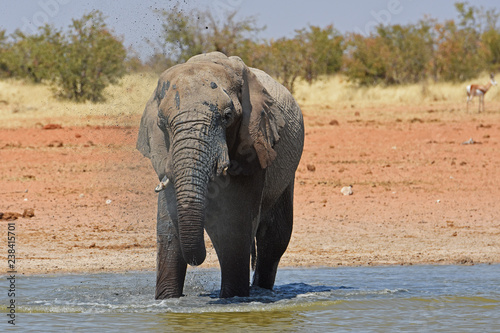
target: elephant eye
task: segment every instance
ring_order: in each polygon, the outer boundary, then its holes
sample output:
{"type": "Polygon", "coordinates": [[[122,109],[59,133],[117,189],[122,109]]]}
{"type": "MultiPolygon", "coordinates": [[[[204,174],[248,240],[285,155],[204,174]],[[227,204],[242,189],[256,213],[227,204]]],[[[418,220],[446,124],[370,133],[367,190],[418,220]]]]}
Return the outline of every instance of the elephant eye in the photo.
{"type": "Polygon", "coordinates": [[[227,125],[228,124],[231,122],[231,121],[233,117],[233,111],[231,107],[227,107],[223,112],[223,118],[227,125]]]}

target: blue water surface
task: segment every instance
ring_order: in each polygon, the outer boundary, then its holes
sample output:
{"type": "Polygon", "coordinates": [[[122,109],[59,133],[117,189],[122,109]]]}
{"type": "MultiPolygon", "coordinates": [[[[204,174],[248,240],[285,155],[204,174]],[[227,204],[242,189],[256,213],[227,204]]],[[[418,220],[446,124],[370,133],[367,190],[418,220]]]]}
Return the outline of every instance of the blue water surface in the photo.
{"type": "MultiPolygon", "coordinates": [[[[341,332],[345,331],[366,332],[498,332],[500,327],[500,265],[450,266],[414,266],[354,267],[300,269],[279,269],[274,291],[253,288],[248,298],[217,299],[220,280],[220,271],[211,269],[189,269],[186,281],[184,298],[158,301],[154,299],[155,272],[143,272],[17,276],[16,287],[16,330],[27,332],[84,332],[88,331],[119,332],[159,331],[164,332],[226,331],[231,332],[341,332]]],[[[12,329],[5,312],[0,328],[12,329]]]]}

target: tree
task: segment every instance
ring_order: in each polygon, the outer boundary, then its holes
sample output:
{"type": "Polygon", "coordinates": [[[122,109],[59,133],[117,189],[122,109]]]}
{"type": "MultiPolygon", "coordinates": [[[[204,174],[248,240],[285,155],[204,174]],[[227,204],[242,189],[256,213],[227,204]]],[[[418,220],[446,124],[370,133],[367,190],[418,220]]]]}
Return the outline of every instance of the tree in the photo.
{"type": "Polygon", "coordinates": [[[345,60],[345,71],[349,79],[363,85],[376,84],[382,83],[387,85],[396,84],[416,83],[427,77],[432,61],[434,44],[430,25],[425,20],[418,23],[406,25],[378,26],[376,32],[366,38],[358,34],[352,34],[349,39],[345,60]]]}
{"type": "Polygon", "coordinates": [[[498,21],[500,17],[500,13],[497,12],[496,9],[491,9],[489,10],[483,10],[479,13],[481,24],[484,27],[481,32],[481,41],[488,50],[487,58],[486,60],[489,67],[489,70],[494,71],[500,70],[500,29],[498,26],[498,21]]]}
{"type": "Polygon", "coordinates": [[[3,30],[0,30],[0,77],[7,76],[8,76],[8,66],[6,57],[8,51],[9,45],[7,41],[7,37],[5,33],[7,31],[3,30]]]}
{"type": "Polygon", "coordinates": [[[345,73],[348,79],[361,85],[375,85],[386,81],[388,68],[388,61],[391,55],[387,45],[384,44],[382,38],[373,34],[368,37],[365,37],[359,34],[354,33],[348,36],[347,48],[344,60],[345,73]]]}
{"type": "MultiPolygon", "coordinates": [[[[461,81],[476,77],[481,72],[485,70],[495,70],[500,69],[500,32],[497,25],[500,14],[494,9],[485,9],[482,7],[476,7],[465,2],[459,2],[454,5],[458,13],[458,27],[450,22],[445,23],[446,27],[442,28],[448,30],[447,33],[440,31],[440,37],[444,39],[443,47],[449,56],[451,63],[448,67],[450,73],[444,74],[444,78],[448,80],[461,81]],[[454,76],[451,72],[454,71],[454,76]]],[[[447,59],[441,59],[443,67],[447,67],[444,63],[447,59]]]]}
{"type": "Polygon", "coordinates": [[[160,15],[163,22],[162,27],[162,37],[160,43],[164,53],[168,55],[167,57],[176,63],[181,63],[186,61],[192,56],[203,52],[209,48],[203,31],[201,19],[205,20],[205,17],[201,18],[195,10],[190,13],[185,13],[174,6],[170,11],[164,10],[156,12],[160,15]]]}
{"type": "Polygon", "coordinates": [[[7,31],[4,29],[5,30],[0,30],[0,47],[3,47],[7,40],[7,37],[5,33],[7,31]]]}
{"type": "Polygon", "coordinates": [[[124,62],[126,55],[126,51],[121,41],[111,34],[104,21],[103,14],[99,11],[93,11],[79,20],[73,20],[58,58],[59,66],[54,81],[57,86],[55,90],[58,96],[80,102],[87,100],[96,102],[104,100],[103,91],[107,85],[115,83],[125,72],[124,62]]]}
{"type": "Polygon", "coordinates": [[[416,83],[426,78],[433,53],[433,39],[430,32],[431,28],[424,20],[416,24],[384,26],[379,26],[377,31],[390,56],[385,60],[387,64],[387,71],[385,81],[386,84],[399,84],[416,83]]]}
{"type": "Polygon", "coordinates": [[[481,39],[484,45],[488,51],[486,59],[488,66],[491,71],[500,71],[500,31],[496,29],[491,29],[486,31],[482,35],[481,39]]]}
{"type": "Polygon", "coordinates": [[[209,47],[212,47],[214,51],[222,52],[228,56],[235,55],[240,55],[252,40],[251,36],[265,29],[257,27],[255,17],[247,17],[239,21],[236,20],[237,11],[227,12],[222,20],[217,20],[209,10],[200,13],[201,16],[205,16],[208,20],[207,30],[208,36],[209,47]]]}
{"type": "Polygon", "coordinates": [[[294,86],[296,79],[304,73],[303,67],[304,63],[304,57],[303,46],[297,38],[292,39],[282,38],[275,41],[271,41],[268,46],[269,50],[267,53],[268,57],[265,62],[262,68],[267,72],[279,79],[279,80],[292,94],[294,91],[294,86]]]}
{"type": "Polygon", "coordinates": [[[341,69],[342,63],[342,58],[344,50],[344,40],[341,34],[331,24],[323,29],[317,26],[310,25],[308,29],[297,30],[295,37],[302,46],[300,51],[303,53],[304,71],[301,76],[310,83],[320,75],[324,75],[336,73],[341,69]]]}
{"type": "Polygon", "coordinates": [[[7,45],[3,52],[4,63],[4,67],[10,76],[26,78],[38,84],[44,80],[50,80],[53,73],[53,69],[58,66],[57,57],[61,46],[62,38],[61,32],[48,25],[39,28],[38,34],[30,35],[26,35],[19,30],[15,31],[12,36],[13,42],[7,45]]]}
{"type": "Polygon", "coordinates": [[[164,22],[162,25],[163,30],[161,40],[159,41],[165,55],[175,63],[181,63],[186,61],[191,57],[198,54],[214,51],[220,51],[228,56],[237,55],[245,51],[244,47],[251,42],[251,35],[263,29],[257,27],[255,18],[251,17],[245,18],[241,20],[236,20],[237,11],[226,12],[222,20],[217,20],[209,10],[194,9],[189,12],[185,12],[174,6],[170,11],[163,10],[157,12],[162,18],[164,22]]]}
{"type": "Polygon", "coordinates": [[[248,64],[262,69],[278,79],[289,91],[293,93],[296,80],[300,77],[311,83],[319,77],[317,76],[332,74],[339,71],[342,65],[342,56],[344,49],[343,37],[330,25],[323,29],[315,26],[311,26],[307,29],[297,30],[293,39],[281,38],[277,40],[272,40],[268,42],[249,44],[247,52],[248,64]]]}
{"type": "Polygon", "coordinates": [[[438,24],[436,28],[438,35],[436,57],[436,67],[439,78],[446,81],[465,81],[477,77],[477,75],[487,68],[486,60],[488,55],[488,51],[480,41],[477,31],[468,27],[460,29],[453,21],[447,21],[444,25],[438,24]]]}

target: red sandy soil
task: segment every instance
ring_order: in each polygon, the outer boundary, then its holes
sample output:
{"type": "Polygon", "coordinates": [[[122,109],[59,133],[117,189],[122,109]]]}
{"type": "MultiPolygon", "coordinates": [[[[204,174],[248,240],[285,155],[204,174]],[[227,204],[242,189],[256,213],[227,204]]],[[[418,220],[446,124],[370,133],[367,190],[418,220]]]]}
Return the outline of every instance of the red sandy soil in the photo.
{"type": "MultiPolygon", "coordinates": [[[[406,120],[395,119],[371,120],[356,113],[337,119],[331,116],[318,117],[306,116],[306,141],[303,157],[296,175],[294,232],[288,249],[281,261],[281,267],[357,265],[414,264],[468,264],[500,262],[500,114],[446,116],[446,121],[439,120],[439,114],[406,120]],[[341,187],[353,184],[354,195],[348,196],[341,195],[341,187]],[[472,137],[476,144],[461,144],[472,137]]],[[[8,222],[15,222],[17,270],[20,274],[141,270],[154,270],[156,262],[156,177],[149,161],[134,149],[138,128],[108,127],[67,127],[47,129],[37,128],[0,129],[0,212],[23,213],[25,209],[34,209],[34,217],[21,217],[12,221],[0,220],[0,229],[6,244],[8,222]]],[[[208,255],[203,267],[219,267],[215,253],[207,239],[208,255]]]]}

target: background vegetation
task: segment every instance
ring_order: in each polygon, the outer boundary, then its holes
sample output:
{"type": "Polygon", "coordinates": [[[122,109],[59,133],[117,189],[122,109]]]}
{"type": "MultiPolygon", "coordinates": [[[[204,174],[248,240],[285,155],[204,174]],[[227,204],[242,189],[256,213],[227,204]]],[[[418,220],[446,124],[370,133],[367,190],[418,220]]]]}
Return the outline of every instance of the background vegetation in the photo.
{"type": "Polygon", "coordinates": [[[116,82],[125,72],[125,65],[126,51],[120,39],[115,36],[108,30],[101,12],[95,11],[85,15],[79,20],[74,20],[66,32],[58,30],[49,25],[41,27],[38,33],[33,35],[26,35],[19,30],[7,38],[4,32],[0,32],[0,77],[8,77],[23,78],[34,83],[48,82],[52,87],[54,94],[63,99],[67,99],[79,102],[87,100],[98,102],[104,100],[103,90],[106,86],[116,82]]]}
{"type": "Polygon", "coordinates": [[[163,34],[158,42],[160,51],[144,62],[131,50],[127,53],[122,40],[110,31],[101,12],[94,11],[73,22],[65,32],[46,25],[33,35],[26,35],[19,31],[7,36],[4,31],[0,31],[0,78],[21,78],[35,84],[46,83],[52,87],[53,94],[59,98],[81,102],[88,100],[95,102],[104,101],[106,86],[115,82],[127,72],[161,72],[174,64],[184,62],[192,56],[203,52],[220,51],[229,56],[238,55],[250,66],[261,68],[279,80],[291,91],[295,93],[298,81],[312,85],[321,77],[339,73],[355,86],[386,86],[419,84],[423,93],[428,93],[425,86],[430,82],[441,83],[445,82],[456,83],[476,78],[484,72],[497,72],[500,68],[500,29],[498,25],[499,13],[494,9],[486,9],[458,1],[455,6],[457,11],[457,19],[441,22],[431,18],[425,18],[416,23],[405,25],[381,25],[368,36],[352,33],[342,34],[332,26],[320,27],[312,25],[296,31],[294,37],[266,40],[259,39],[257,34],[265,28],[258,27],[254,17],[237,19],[236,12],[228,12],[222,19],[218,19],[208,10],[195,10],[191,12],[183,12],[175,9],[156,13],[163,22],[163,34]]]}

